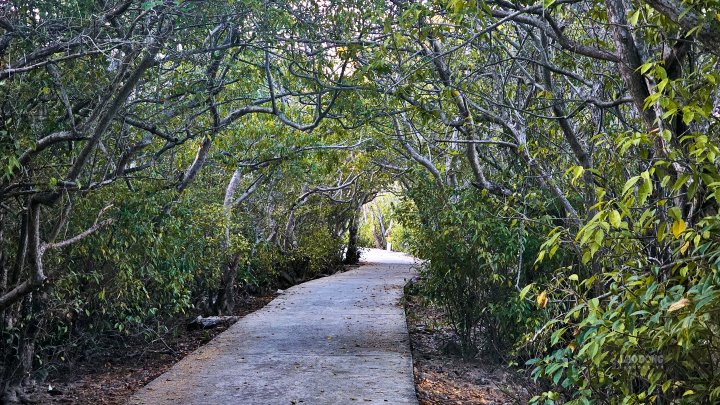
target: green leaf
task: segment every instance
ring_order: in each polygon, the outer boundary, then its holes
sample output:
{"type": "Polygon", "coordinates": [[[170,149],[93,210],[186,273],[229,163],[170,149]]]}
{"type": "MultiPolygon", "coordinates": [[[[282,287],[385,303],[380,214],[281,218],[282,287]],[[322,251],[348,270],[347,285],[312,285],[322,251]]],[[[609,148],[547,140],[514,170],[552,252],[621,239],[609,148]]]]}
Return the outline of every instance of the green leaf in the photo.
{"type": "Polygon", "coordinates": [[[639,67],[640,73],[644,75],[655,65],[655,62],[647,62],[639,67]]]}
{"type": "Polygon", "coordinates": [[[551,344],[554,345],[558,343],[559,339],[560,339],[567,329],[567,327],[556,330],[551,336],[551,344]]]}
{"type": "Polygon", "coordinates": [[[640,9],[638,9],[632,14],[631,15],[629,19],[629,23],[634,26],[636,26],[640,15],[640,9]]]}
{"type": "Polygon", "coordinates": [[[682,215],[679,207],[673,207],[669,209],[668,210],[668,216],[677,221],[682,219],[682,215]]]}
{"type": "Polygon", "coordinates": [[[592,258],[590,251],[586,251],[583,253],[582,262],[583,264],[587,264],[592,258]]]}
{"type": "Polygon", "coordinates": [[[573,175],[571,182],[576,185],[576,181],[583,175],[585,170],[584,169],[582,166],[576,166],[572,169],[573,175]]]}
{"type": "Polygon", "coordinates": [[[613,209],[613,210],[609,212],[608,216],[608,220],[611,225],[616,228],[620,228],[621,224],[621,215],[618,211],[613,209]]]}
{"type": "Polygon", "coordinates": [[[644,204],[651,193],[653,189],[652,185],[652,181],[650,180],[648,171],[646,171],[641,174],[642,179],[643,177],[643,182],[638,189],[638,200],[639,204],[644,204]]]}
{"type": "Polygon", "coordinates": [[[634,176],[627,180],[626,182],[624,186],[623,185],[622,193],[621,193],[623,196],[626,195],[629,190],[637,183],[640,178],[640,176],[634,176]]]}
{"type": "Polygon", "coordinates": [[[534,284],[535,283],[531,283],[523,288],[520,292],[519,295],[519,297],[521,300],[525,298],[525,297],[533,286],[534,284]]]}

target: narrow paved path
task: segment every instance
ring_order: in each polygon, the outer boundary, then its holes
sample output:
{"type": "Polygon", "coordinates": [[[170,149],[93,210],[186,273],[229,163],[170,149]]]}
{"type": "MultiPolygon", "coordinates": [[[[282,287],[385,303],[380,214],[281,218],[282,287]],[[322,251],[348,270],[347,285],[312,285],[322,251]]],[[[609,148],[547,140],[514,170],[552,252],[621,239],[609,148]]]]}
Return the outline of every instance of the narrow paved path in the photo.
{"type": "Polygon", "coordinates": [[[291,288],[264,308],[243,318],[212,341],[185,358],[137,393],[128,403],[133,405],[146,404],[340,404],[367,403],[416,404],[409,341],[401,299],[404,283],[414,274],[411,266],[414,260],[406,255],[378,250],[364,251],[363,260],[369,263],[354,270],[311,281],[291,288]]]}

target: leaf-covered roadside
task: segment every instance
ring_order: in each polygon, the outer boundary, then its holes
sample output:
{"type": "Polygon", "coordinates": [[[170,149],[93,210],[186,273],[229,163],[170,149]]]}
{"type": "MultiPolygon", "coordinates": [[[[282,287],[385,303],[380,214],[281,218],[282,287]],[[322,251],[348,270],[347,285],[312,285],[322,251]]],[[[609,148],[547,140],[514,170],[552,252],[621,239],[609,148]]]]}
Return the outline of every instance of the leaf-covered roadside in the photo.
{"type": "Polygon", "coordinates": [[[481,357],[468,362],[462,359],[462,350],[454,340],[452,327],[445,320],[441,309],[428,304],[419,293],[424,281],[421,280],[405,291],[405,308],[412,350],[416,389],[419,402],[424,405],[429,404],[525,404],[539,388],[532,381],[527,373],[497,363],[491,359],[481,357]]]}
{"type": "MultiPolygon", "coordinates": [[[[186,317],[182,316],[162,320],[163,327],[157,330],[146,329],[145,334],[129,335],[114,331],[92,337],[92,347],[80,337],[75,339],[76,343],[91,347],[75,347],[64,354],[68,361],[54,361],[41,371],[48,374],[43,383],[33,387],[28,393],[37,403],[71,403],[77,405],[89,405],[93,404],[116,405],[124,405],[133,393],[166,371],[175,363],[209,341],[229,327],[227,324],[211,329],[188,330],[186,317]]],[[[274,295],[258,297],[241,297],[233,314],[241,317],[261,308],[275,297],[274,295]]]]}

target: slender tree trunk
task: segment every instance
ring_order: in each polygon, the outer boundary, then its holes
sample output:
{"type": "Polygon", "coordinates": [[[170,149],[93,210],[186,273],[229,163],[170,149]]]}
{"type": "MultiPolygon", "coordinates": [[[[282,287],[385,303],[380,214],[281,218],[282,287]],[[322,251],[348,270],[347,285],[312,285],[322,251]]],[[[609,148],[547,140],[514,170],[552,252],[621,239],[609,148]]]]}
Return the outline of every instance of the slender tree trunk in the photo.
{"type": "Polygon", "coordinates": [[[242,169],[237,169],[231,178],[226,189],[224,200],[224,208],[225,220],[224,239],[222,245],[222,254],[226,258],[222,268],[222,274],[220,282],[213,305],[213,311],[217,314],[226,313],[231,313],[234,309],[235,301],[234,287],[237,277],[237,271],[241,254],[238,252],[232,252],[232,242],[230,236],[230,230],[232,218],[231,214],[233,207],[237,206],[247,199],[257,188],[265,176],[260,174],[243,194],[236,198],[235,195],[243,175],[242,169]]]}
{"type": "Polygon", "coordinates": [[[224,233],[225,238],[222,244],[222,253],[225,258],[222,268],[220,284],[217,289],[212,307],[213,313],[218,314],[229,313],[233,311],[234,307],[234,288],[239,257],[238,253],[230,254],[231,248],[230,230],[231,224],[231,213],[236,190],[242,177],[242,170],[237,169],[234,173],[226,189],[224,201],[225,226],[224,233]]]}
{"type": "Polygon", "coordinates": [[[5,222],[5,217],[4,212],[0,212],[0,295],[3,295],[5,293],[7,286],[8,270],[6,266],[6,255],[5,251],[6,243],[4,236],[5,222]]]}
{"type": "Polygon", "coordinates": [[[348,242],[347,249],[344,262],[346,264],[356,264],[359,262],[360,254],[358,247],[358,240],[359,218],[359,209],[354,211],[354,213],[350,220],[348,231],[348,242]]]}
{"type": "Polygon", "coordinates": [[[3,363],[1,404],[23,403],[30,403],[34,401],[25,394],[23,385],[30,382],[35,354],[35,343],[41,328],[46,298],[41,290],[36,290],[23,297],[18,318],[25,320],[19,325],[19,330],[15,331],[17,335],[13,338],[13,347],[5,351],[5,358],[3,363]]]}
{"type": "Polygon", "coordinates": [[[235,305],[235,287],[237,276],[237,271],[241,255],[238,252],[228,257],[223,266],[220,284],[217,293],[217,297],[214,304],[214,312],[219,315],[231,314],[233,312],[235,305]]]}

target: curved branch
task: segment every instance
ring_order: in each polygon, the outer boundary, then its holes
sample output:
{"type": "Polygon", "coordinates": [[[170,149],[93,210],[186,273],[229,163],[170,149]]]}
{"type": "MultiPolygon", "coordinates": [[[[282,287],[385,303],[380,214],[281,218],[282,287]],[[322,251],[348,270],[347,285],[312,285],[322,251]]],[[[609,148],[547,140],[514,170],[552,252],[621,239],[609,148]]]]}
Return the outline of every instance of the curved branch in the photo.
{"type": "MultiPolygon", "coordinates": [[[[396,135],[404,149],[408,152],[413,159],[428,170],[434,177],[438,185],[443,186],[442,178],[440,172],[428,159],[417,152],[409,143],[403,134],[397,119],[394,115],[392,119],[396,135]]],[[[403,113],[401,116],[404,122],[408,125],[407,119],[403,113]]]]}

